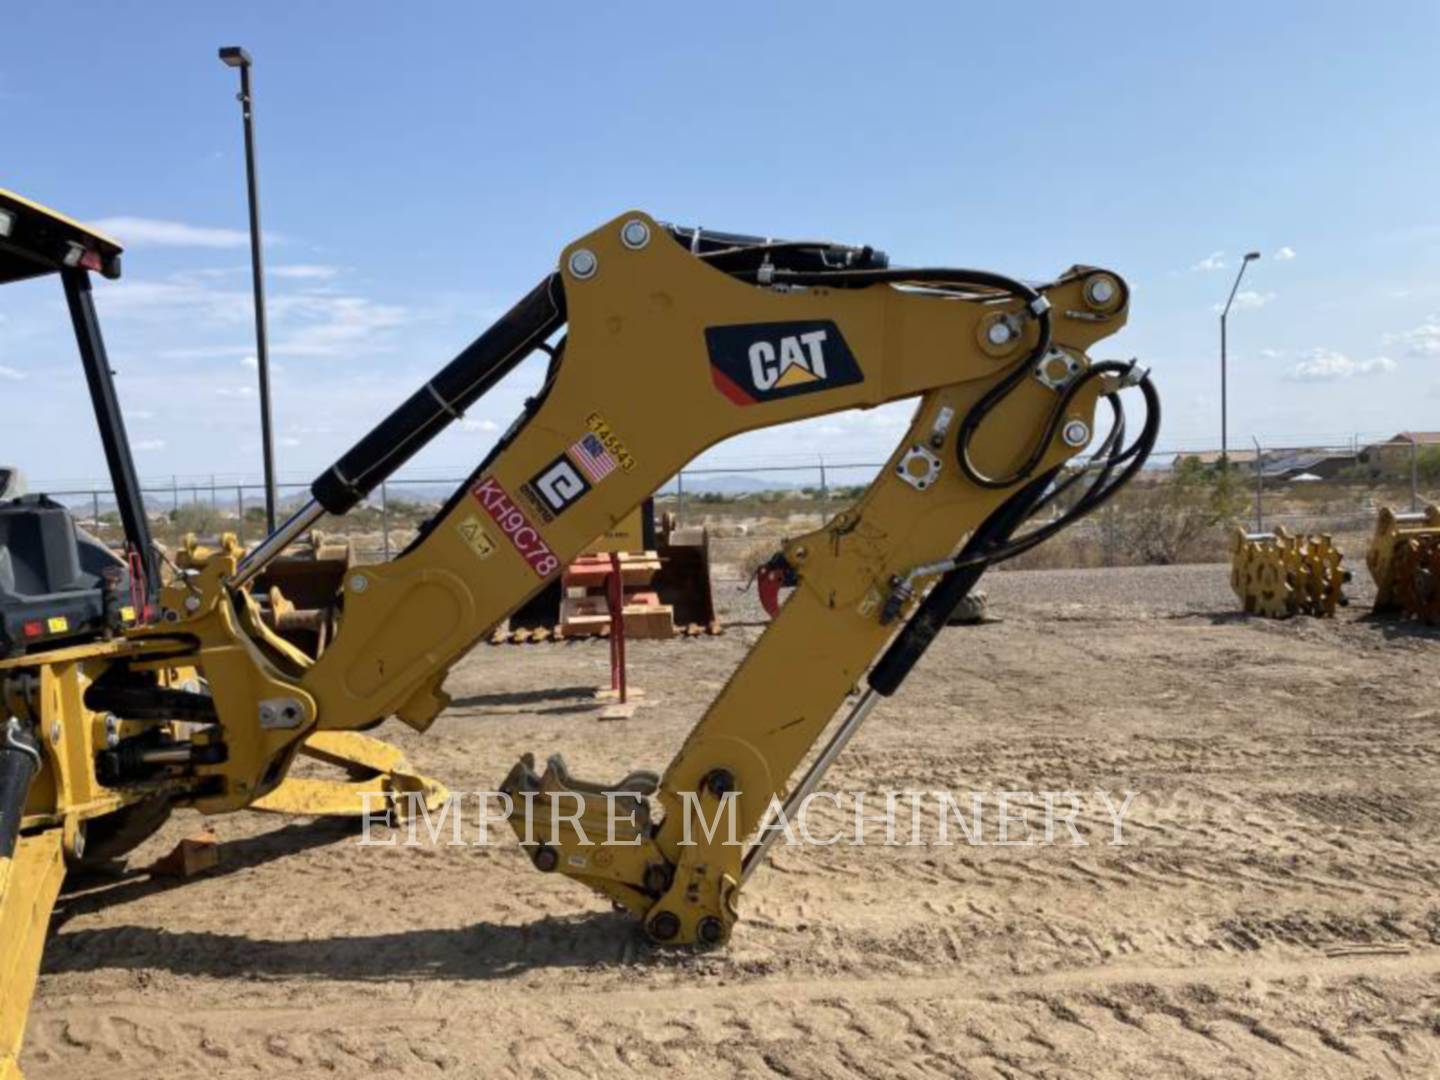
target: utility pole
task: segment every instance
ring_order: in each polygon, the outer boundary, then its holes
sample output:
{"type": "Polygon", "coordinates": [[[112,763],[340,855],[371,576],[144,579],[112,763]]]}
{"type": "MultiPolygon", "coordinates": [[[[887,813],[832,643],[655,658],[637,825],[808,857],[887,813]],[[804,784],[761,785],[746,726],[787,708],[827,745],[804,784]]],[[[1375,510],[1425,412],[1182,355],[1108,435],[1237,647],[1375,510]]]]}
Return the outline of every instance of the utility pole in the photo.
{"type": "Polygon", "coordinates": [[[250,81],[251,57],[244,48],[233,46],[219,48],[219,59],[228,66],[239,70],[240,88],[237,98],[241,104],[246,158],[247,188],[258,372],[267,531],[274,532],[276,525],[276,490],[268,360],[268,346],[254,133],[253,102],[250,81]]]}
{"type": "Polygon", "coordinates": [[[1256,494],[1255,498],[1256,516],[1256,532],[1263,532],[1263,452],[1259,439],[1252,436],[1256,453],[1256,494]]]}
{"type": "Polygon", "coordinates": [[[1245,254],[1226,303],[1220,317],[1221,420],[1221,462],[1222,474],[1228,474],[1228,426],[1227,375],[1227,318],[1245,271],[1250,262],[1261,258],[1257,250],[1245,254]]]}

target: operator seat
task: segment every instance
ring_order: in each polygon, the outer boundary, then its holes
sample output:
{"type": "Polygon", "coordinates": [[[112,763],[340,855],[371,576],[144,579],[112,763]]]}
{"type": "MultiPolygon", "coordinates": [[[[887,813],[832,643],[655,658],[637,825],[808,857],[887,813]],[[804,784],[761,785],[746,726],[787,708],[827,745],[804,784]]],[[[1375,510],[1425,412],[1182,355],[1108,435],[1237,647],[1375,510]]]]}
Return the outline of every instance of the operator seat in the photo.
{"type": "Polygon", "coordinates": [[[77,528],[68,509],[45,495],[28,495],[0,503],[0,656],[17,654],[41,642],[52,644],[56,639],[92,637],[105,626],[105,578],[114,577],[117,591],[122,597],[129,587],[125,563],[99,540],[77,528]]]}

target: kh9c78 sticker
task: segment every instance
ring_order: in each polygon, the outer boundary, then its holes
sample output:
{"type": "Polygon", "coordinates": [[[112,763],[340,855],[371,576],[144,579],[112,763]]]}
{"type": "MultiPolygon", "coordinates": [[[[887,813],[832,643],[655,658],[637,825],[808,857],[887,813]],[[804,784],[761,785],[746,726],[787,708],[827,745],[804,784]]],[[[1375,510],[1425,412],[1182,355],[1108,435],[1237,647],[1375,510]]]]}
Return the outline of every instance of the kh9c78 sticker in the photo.
{"type": "Polygon", "coordinates": [[[863,382],[864,375],[834,321],[816,320],[707,327],[705,333],[713,381],[718,390],[735,404],[745,406],[863,382]]]}
{"type": "Polygon", "coordinates": [[[556,572],[560,566],[558,558],[549,547],[526,515],[498,482],[492,476],[481,479],[471,490],[471,494],[481,505],[537,576],[543,579],[556,572]]]}

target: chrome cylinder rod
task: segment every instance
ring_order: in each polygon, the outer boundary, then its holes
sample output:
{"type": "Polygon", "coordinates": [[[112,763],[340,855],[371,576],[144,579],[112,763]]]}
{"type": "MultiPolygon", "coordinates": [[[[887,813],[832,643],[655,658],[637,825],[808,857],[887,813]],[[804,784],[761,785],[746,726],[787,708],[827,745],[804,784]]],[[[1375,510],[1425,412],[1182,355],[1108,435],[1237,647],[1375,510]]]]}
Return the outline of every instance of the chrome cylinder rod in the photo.
{"type": "Polygon", "coordinates": [[[783,805],[781,817],[764,823],[756,840],[747,851],[742,862],[741,881],[742,886],[763,860],[776,839],[786,830],[782,823],[791,820],[806,798],[814,792],[821,780],[878,702],[880,695],[872,688],[867,688],[841,723],[830,740],[783,805]]]}
{"type": "Polygon", "coordinates": [[[238,566],[235,574],[229,579],[228,584],[232,589],[240,589],[251,581],[276,557],[325,514],[325,509],[317,500],[311,499],[247,555],[238,566]]]}

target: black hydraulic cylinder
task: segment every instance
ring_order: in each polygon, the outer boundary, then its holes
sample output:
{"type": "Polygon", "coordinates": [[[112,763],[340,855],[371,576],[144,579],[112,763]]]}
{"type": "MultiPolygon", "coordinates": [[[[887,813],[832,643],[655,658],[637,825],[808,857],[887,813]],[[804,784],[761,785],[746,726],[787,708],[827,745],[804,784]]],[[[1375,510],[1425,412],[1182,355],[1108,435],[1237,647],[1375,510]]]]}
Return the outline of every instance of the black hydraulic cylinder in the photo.
{"type": "Polygon", "coordinates": [[[20,824],[32,779],[39,770],[40,758],[37,745],[32,735],[17,719],[10,717],[0,731],[0,858],[11,858],[16,847],[20,824]]]}
{"type": "MultiPolygon", "coordinates": [[[[944,627],[958,605],[983,574],[988,564],[980,563],[948,572],[928,594],[869,674],[867,681],[872,689],[884,696],[892,696],[944,627]]],[[[1029,484],[1010,498],[980,526],[960,554],[962,561],[1003,545],[1024,521],[1035,502],[1043,495],[1053,476],[1051,472],[1029,484]]]]}
{"type": "Polygon", "coordinates": [[[345,454],[310,485],[313,498],[332,514],[343,514],[356,505],[538,347],[565,322],[566,311],[563,287],[558,273],[549,276],[345,454]]]}

